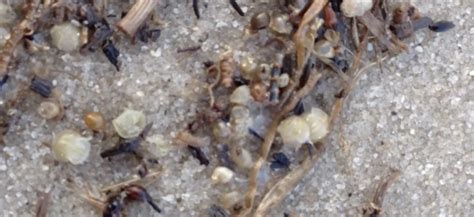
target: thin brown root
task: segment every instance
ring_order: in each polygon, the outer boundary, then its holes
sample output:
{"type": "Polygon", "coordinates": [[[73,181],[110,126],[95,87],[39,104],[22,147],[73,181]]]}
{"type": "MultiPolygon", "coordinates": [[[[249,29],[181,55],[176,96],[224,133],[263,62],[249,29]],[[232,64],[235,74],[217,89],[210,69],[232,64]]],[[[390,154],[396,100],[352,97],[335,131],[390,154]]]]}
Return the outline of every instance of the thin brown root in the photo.
{"type": "Polygon", "coordinates": [[[364,212],[364,216],[376,217],[377,216],[383,211],[382,208],[384,198],[389,186],[399,177],[401,173],[399,170],[391,169],[390,173],[385,179],[380,181],[375,191],[373,199],[363,208],[364,212]]]}
{"type": "Polygon", "coordinates": [[[264,138],[264,141],[261,147],[261,151],[260,156],[251,170],[248,180],[248,188],[245,195],[244,204],[245,208],[242,212],[243,216],[249,214],[253,208],[254,199],[257,189],[257,175],[259,172],[261,167],[267,159],[269,152],[275,136],[278,125],[288,112],[289,112],[295,107],[299,100],[311,91],[319,79],[323,74],[313,71],[307,81],[306,85],[297,92],[294,95],[275,117],[273,119],[264,138]]]}
{"type": "Polygon", "coordinates": [[[183,131],[178,133],[174,140],[174,143],[180,146],[185,146],[190,145],[196,147],[202,147],[207,145],[208,144],[206,140],[206,139],[192,135],[190,132],[186,131],[183,131]]]}
{"type": "Polygon", "coordinates": [[[50,205],[50,193],[40,192],[38,194],[38,203],[36,209],[35,216],[38,217],[46,217],[48,213],[48,209],[50,205]]]}
{"type": "Polygon", "coordinates": [[[26,12],[24,18],[13,27],[9,37],[5,44],[2,48],[0,52],[0,78],[7,74],[9,65],[13,57],[13,54],[17,45],[21,42],[25,35],[32,34],[38,26],[39,19],[40,19],[50,12],[50,4],[41,5],[41,1],[37,0],[30,1],[26,1],[22,8],[26,8],[26,12]]]}
{"type": "Polygon", "coordinates": [[[219,65],[216,67],[215,68],[217,71],[216,80],[207,87],[209,93],[210,99],[209,103],[211,108],[214,107],[215,99],[213,91],[213,88],[219,84],[221,79],[221,71],[220,62],[219,65]]]}
{"type": "Polygon", "coordinates": [[[358,20],[366,26],[373,35],[377,38],[379,42],[388,48],[391,53],[396,54],[397,54],[406,49],[406,45],[402,42],[395,36],[389,32],[385,30],[385,24],[378,19],[369,11],[362,16],[358,16],[358,20]]]}

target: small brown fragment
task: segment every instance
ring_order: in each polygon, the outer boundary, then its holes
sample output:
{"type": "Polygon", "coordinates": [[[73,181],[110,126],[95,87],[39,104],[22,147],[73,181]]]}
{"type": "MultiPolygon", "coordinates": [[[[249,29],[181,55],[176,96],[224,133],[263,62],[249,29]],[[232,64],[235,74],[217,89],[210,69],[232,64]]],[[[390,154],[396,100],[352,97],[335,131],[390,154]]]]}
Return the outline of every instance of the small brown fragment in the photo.
{"type": "Polygon", "coordinates": [[[84,115],[83,119],[86,126],[90,129],[94,131],[101,131],[103,130],[105,126],[105,122],[104,118],[101,113],[97,112],[88,112],[84,115]]]}
{"type": "Polygon", "coordinates": [[[48,212],[48,209],[50,205],[50,193],[40,192],[38,194],[38,200],[36,209],[35,214],[36,217],[46,217],[48,212]]]}

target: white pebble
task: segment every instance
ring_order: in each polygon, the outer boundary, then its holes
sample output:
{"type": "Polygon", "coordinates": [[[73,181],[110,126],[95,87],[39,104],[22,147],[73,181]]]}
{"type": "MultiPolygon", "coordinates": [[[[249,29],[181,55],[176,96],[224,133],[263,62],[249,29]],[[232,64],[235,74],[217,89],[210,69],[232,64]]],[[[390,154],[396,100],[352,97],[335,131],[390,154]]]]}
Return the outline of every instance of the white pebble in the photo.
{"type": "Polygon", "coordinates": [[[221,184],[227,183],[233,179],[234,173],[233,171],[226,167],[216,167],[213,172],[211,176],[211,179],[213,183],[223,183],[221,184]]]}
{"type": "Polygon", "coordinates": [[[341,5],[341,9],[345,16],[350,17],[361,16],[366,12],[372,8],[373,2],[372,0],[344,0],[341,5]]]}

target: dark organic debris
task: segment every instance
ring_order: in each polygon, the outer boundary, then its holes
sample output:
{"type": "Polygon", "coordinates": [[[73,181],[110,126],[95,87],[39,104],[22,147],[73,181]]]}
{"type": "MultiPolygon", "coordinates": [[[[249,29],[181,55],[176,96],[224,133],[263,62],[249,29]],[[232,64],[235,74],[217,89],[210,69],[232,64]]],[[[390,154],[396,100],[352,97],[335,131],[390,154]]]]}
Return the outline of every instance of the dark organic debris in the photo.
{"type": "Polygon", "coordinates": [[[271,70],[272,82],[271,81],[270,92],[270,102],[275,104],[278,103],[279,93],[278,78],[280,76],[281,72],[281,68],[276,66],[273,66],[271,70]]]}
{"type": "Polygon", "coordinates": [[[252,128],[248,128],[249,133],[258,139],[258,140],[263,141],[264,141],[264,138],[257,132],[253,129],[252,128]]]}
{"type": "Polygon", "coordinates": [[[192,4],[193,10],[197,19],[200,19],[199,3],[199,0],[193,0],[192,4]]]}
{"type": "Polygon", "coordinates": [[[232,168],[234,167],[230,157],[229,152],[230,151],[228,146],[224,144],[217,146],[217,156],[219,161],[219,165],[225,166],[226,167],[230,169],[234,169],[232,168]]]}
{"type": "Polygon", "coordinates": [[[230,216],[228,212],[223,208],[217,205],[213,204],[214,205],[211,205],[208,211],[208,216],[211,217],[228,217],[230,216]]]}
{"type": "Polygon", "coordinates": [[[53,87],[52,83],[48,80],[36,77],[34,77],[31,82],[30,87],[31,90],[40,95],[46,98],[50,96],[52,91],[53,87]]]}
{"type": "Polygon", "coordinates": [[[434,23],[428,26],[431,31],[438,32],[444,32],[449,30],[455,27],[455,24],[453,22],[447,21],[439,21],[434,23]]]}
{"type": "Polygon", "coordinates": [[[118,59],[120,53],[119,51],[110,40],[107,40],[102,48],[102,50],[105,56],[106,56],[110,63],[114,65],[117,71],[121,70],[120,69],[120,65],[118,59]]]}
{"type": "Polygon", "coordinates": [[[245,14],[240,7],[236,1],[237,0],[229,0],[229,1],[231,5],[234,9],[240,16],[244,16],[245,14]]]}
{"type": "Polygon", "coordinates": [[[122,216],[122,214],[125,210],[127,204],[134,201],[143,202],[147,202],[153,209],[159,213],[161,213],[161,210],[149,194],[146,189],[141,186],[137,185],[129,185],[117,192],[113,192],[107,199],[105,208],[103,212],[103,217],[117,217],[122,216]]]}
{"type": "Polygon", "coordinates": [[[149,41],[156,42],[161,35],[161,29],[150,29],[149,25],[146,23],[144,23],[137,31],[135,35],[135,38],[144,43],[148,43],[149,41]]]}
{"type": "Polygon", "coordinates": [[[272,159],[273,159],[271,162],[270,167],[272,170],[285,169],[289,168],[289,166],[291,163],[287,156],[283,153],[281,152],[277,152],[272,155],[272,159]]]}
{"type": "Polygon", "coordinates": [[[141,143],[147,135],[152,126],[152,123],[149,123],[144,129],[139,136],[134,138],[128,139],[122,139],[118,142],[120,143],[114,147],[104,151],[99,155],[103,158],[113,157],[114,156],[124,154],[131,154],[138,155],[137,151],[141,143]]]}
{"type": "Polygon", "coordinates": [[[0,88],[6,83],[9,77],[7,74],[3,76],[0,80],[0,88]]]}
{"type": "Polygon", "coordinates": [[[201,165],[205,165],[205,166],[209,165],[209,161],[207,157],[203,151],[202,152],[201,148],[188,145],[187,147],[191,154],[194,158],[198,159],[201,165]]]}
{"type": "Polygon", "coordinates": [[[301,99],[294,108],[293,111],[294,114],[296,115],[300,115],[304,113],[305,111],[305,106],[303,100],[301,99]]]}

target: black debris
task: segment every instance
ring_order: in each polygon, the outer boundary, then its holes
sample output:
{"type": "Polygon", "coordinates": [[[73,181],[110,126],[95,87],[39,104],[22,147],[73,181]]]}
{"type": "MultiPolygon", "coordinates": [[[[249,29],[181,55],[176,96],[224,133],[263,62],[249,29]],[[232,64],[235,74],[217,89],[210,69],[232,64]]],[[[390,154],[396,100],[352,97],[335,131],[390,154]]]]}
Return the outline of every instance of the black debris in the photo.
{"type": "Polygon", "coordinates": [[[102,50],[105,56],[106,56],[110,63],[114,65],[117,71],[120,71],[118,58],[119,57],[120,53],[119,51],[110,40],[107,40],[102,48],[102,50]]]}
{"type": "Polygon", "coordinates": [[[271,162],[270,167],[272,170],[285,169],[289,168],[289,166],[291,163],[287,156],[283,153],[281,152],[277,152],[272,155],[272,159],[273,159],[271,162]]]}
{"type": "Polygon", "coordinates": [[[455,24],[453,22],[447,21],[438,21],[429,26],[429,28],[431,31],[438,32],[444,32],[449,30],[455,27],[455,24]]]}
{"type": "Polygon", "coordinates": [[[48,80],[36,77],[34,78],[33,78],[31,82],[30,89],[36,93],[46,98],[50,96],[52,91],[53,87],[52,83],[48,80]]]}
{"type": "Polygon", "coordinates": [[[236,0],[230,0],[230,3],[231,5],[234,9],[240,16],[244,16],[245,14],[237,3],[236,0]]]}
{"type": "Polygon", "coordinates": [[[199,160],[200,164],[203,165],[209,165],[209,161],[207,157],[203,151],[200,148],[189,145],[188,144],[188,149],[193,157],[199,160]]]}
{"type": "Polygon", "coordinates": [[[214,205],[211,205],[208,211],[208,216],[211,217],[228,217],[230,216],[227,211],[223,208],[217,205],[213,204],[214,205]]]}

